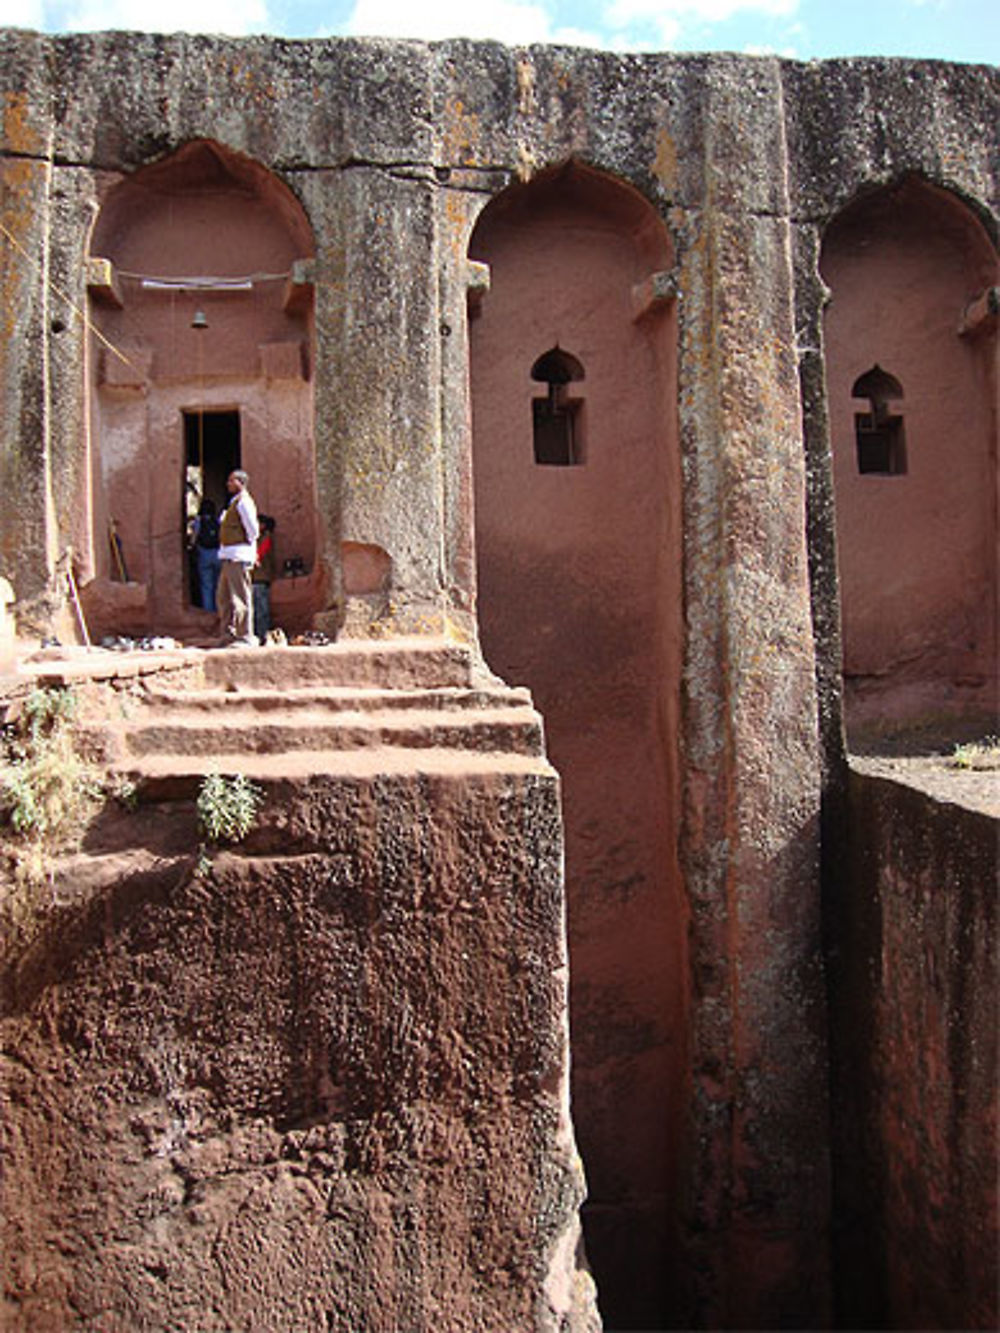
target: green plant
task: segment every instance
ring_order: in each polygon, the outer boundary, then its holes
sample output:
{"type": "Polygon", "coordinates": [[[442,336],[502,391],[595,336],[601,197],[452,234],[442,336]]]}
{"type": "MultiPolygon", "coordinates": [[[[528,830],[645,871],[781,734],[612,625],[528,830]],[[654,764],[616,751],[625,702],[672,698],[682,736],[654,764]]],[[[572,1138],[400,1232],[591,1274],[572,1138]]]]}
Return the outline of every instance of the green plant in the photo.
{"type": "Polygon", "coordinates": [[[262,799],[261,791],[243,775],[226,776],[218,773],[210,773],[202,780],[196,804],[200,827],[209,841],[236,843],[245,838],[252,826],[262,799]]]}
{"type": "Polygon", "coordinates": [[[952,766],[964,770],[991,770],[1000,769],[1000,737],[988,736],[979,741],[955,745],[950,761],[952,766]]]}
{"type": "Polygon", "coordinates": [[[137,783],[124,775],[110,775],[105,784],[105,791],[106,795],[127,810],[133,813],[139,806],[139,791],[137,783]]]}
{"type": "Polygon", "coordinates": [[[104,800],[105,780],[103,772],[79,753],[73,725],[77,702],[71,690],[35,688],[26,698],[17,721],[5,729],[0,764],[0,822],[7,824],[15,836],[13,850],[19,870],[30,879],[42,879],[49,856],[76,844],[104,800]]]}
{"type": "Polygon", "coordinates": [[[24,703],[22,716],[30,739],[35,743],[74,720],[77,710],[77,699],[69,688],[53,688],[37,687],[29,693],[24,703]]]}

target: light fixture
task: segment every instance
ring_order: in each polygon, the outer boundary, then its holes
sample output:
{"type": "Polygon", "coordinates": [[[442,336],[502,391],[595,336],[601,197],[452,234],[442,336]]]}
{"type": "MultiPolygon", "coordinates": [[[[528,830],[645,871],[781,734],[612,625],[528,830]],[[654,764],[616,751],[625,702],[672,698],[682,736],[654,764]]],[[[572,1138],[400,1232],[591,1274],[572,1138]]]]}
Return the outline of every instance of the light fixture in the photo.
{"type": "Polygon", "coordinates": [[[205,313],[202,309],[198,309],[194,314],[191,323],[191,328],[202,330],[208,328],[208,322],[205,313]]]}

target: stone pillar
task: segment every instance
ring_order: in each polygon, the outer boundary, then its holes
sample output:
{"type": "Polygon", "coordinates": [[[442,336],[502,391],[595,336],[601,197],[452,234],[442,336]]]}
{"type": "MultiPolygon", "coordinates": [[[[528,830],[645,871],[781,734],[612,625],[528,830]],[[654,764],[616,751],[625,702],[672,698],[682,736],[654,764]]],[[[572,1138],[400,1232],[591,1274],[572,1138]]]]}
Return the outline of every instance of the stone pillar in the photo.
{"type": "Polygon", "coordinates": [[[819,835],[820,776],[815,671],[805,544],[805,482],[795,344],[791,249],[780,91],[775,63],[733,66],[721,62],[706,69],[701,96],[704,154],[704,205],[683,219],[680,406],[684,475],[686,608],[684,828],[681,855],[691,909],[692,1027],[692,1133],[688,1217],[692,1307],[688,1317],[698,1326],[824,1326],[827,1318],[827,1117],[823,975],[820,948],[819,835]]]}
{"type": "Polygon", "coordinates": [[[441,168],[437,201],[439,294],[442,523],[442,568],[445,605],[452,624],[465,634],[476,635],[475,611],[476,564],[469,371],[469,310],[489,286],[489,272],[484,266],[471,264],[467,256],[469,239],[479,211],[488,196],[482,190],[483,173],[441,168]]]}
{"type": "Polygon", "coordinates": [[[91,457],[90,440],[87,327],[89,313],[86,283],[86,257],[90,229],[97,211],[97,173],[87,168],[55,167],[50,204],[49,271],[52,284],[47,332],[49,379],[49,457],[55,526],[60,547],[71,545],[77,574],[81,584],[93,577],[95,566],[94,544],[102,535],[94,532],[92,468],[97,460],[91,457]]]}
{"type": "Polygon", "coordinates": [[[0,424],[0,570],[13,582],[20,607],[34,629],[47,628],[55,609],[48,598],[56,546],[51,532],[47,450],[49,432],[46,328],[49,318],[49,221],[51,161],[51,127],[48,120],[49,100],[44,62],[38,39],[29,33],[5,32],[0,37],[0,242],[0,399],[4,403],[0,424]]]}
{"type": "Polygon", "coordinates": [[[317,458],[320,500],[330,542],[338,514],[341,541],[382,549],[391,561],[388,602],[374,627],[364,600],[347,589],[347,633],[435,631],[442,627],[440,354],[435,203],[429,169],[401,177],[370,166],[308,182],[305,204],[316,232],[318,273],[317,316],[317,458]]]}
{"type": "Polygon", "coordinates": [[[820,229],[812,224],[797,224],[794,230],[796,348],[801,386],[807,489],[807,528],[813,624],[815,637],[819,716],[825,766],[831,777],[844,754],[842,719],[842,654],[836,547],[835,510],[823,338],[823,310],[829,294],[819,272],[820,229]]]}

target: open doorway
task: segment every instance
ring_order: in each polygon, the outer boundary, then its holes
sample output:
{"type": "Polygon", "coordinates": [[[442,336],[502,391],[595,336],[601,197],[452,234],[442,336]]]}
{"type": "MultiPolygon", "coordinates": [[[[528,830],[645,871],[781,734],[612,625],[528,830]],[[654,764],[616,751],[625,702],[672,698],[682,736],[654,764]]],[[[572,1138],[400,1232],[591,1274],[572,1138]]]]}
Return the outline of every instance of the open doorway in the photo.
{"type": "MultiPolygon", "coordinates": [[[[186,534],[190,548],[190,534],[203,500],[211,500],[216,514],[221,512],[228,500],[226,481],[230,473],[241,466],[240,416],[238,410],[184,410],[183,415],[184,443],[183,516],[182,531],[186,534]]],[[[191,552],[187,585],[187,594],[189,605],[202,606],[196,563],[191,552]]]]}
{"type": "Polygon", "coordinates": [[[89,362],[93,493],[90,505],[94,576],[80,588],[93,633],[170,634],[180,639],[206,630],[205,618],[188,593],[189,564],[180,535],[201,494],[219,504],[225,497],[224,478],[236,463],[251,475],[255,499],[293,539],[293,551],[316,577],[279,579],[273,593],[285,625],[306,628],[326,594],[316,553],[318,519],[313,422],[313,236],[303,208],[285,184],[260,164],[209,140],[197,140],[127,175],[106,194],[90,240],[95,275],[112,281],[88,286],[95,345],[89,362]],[[128,560],[124,579],[107,536],[112,517],[128,560]],[[124,350],[125,362],[112,354],[102,340],[124,350]]]}

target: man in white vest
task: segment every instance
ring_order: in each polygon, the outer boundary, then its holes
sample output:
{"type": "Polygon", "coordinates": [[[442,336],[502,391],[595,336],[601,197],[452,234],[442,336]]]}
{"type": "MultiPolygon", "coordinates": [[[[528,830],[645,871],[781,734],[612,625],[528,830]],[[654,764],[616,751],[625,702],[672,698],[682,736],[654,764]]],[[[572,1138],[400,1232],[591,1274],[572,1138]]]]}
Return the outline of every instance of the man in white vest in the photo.
{"type": "Polygon", "coordinates": [[[251,573],[257,557],[258,522],[256,505],[248,489],[248,474],[241,470],[234,470],[227,479],[227,489],[231,497],[220,523],[220,575],[217,596],[222,637],[220,646],[255,645],[257,641],[254,634],[251,573]]]}

